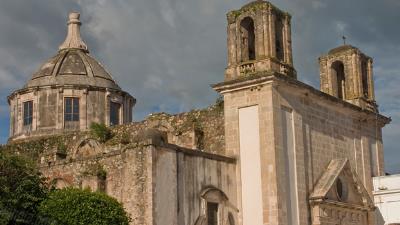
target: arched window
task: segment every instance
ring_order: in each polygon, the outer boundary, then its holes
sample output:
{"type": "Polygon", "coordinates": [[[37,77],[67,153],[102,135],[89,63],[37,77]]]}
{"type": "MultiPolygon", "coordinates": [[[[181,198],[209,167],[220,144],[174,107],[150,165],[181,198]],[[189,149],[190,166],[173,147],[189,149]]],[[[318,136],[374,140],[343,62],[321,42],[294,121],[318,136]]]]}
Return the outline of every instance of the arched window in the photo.
{"type": "Polygon", "coordinates": [[[80,117],[79,102],[79,98],[77,97],[65,97],[64,100],[64,128],[67,129],[79,129],[80,124],[79,123],[80,117]]]}
{"type": "Polygon", "coordinates": [[[341,99],[345,99],[345,89],[346,91],[345,85],[345,81],[344,64],[340,61],[335,61],[331,66],[332,71],[332,75],[333,81],[337,81],[335,82],[333,82],[334,87],[335,89],[335,84],[336,82],[336,85],[337,97],[341,99]]]}
{"type": "Polygon", "coordinates": [[[110,104],[110,125],[112,126],[121,124],[120,116],[121,112],[121,104],[114,102],[111,101],[110,104]]]}
{"type": "Polygon", "coordinates": [[[228,199],[224,192],[214,187],[210,186],[206,188],[200,193],[201,199],[202,209],[200,215],[196,221],[195,225],[216,225],[221,224],[221,217],[224,210],[223,209],[225,206],[228,199]]]}
{"type": "Polygon", "coordinates": [[[241,28],[241,43],[242,61],[254,60],[255,58],[255,42],[254,21],[250,17],[246,17],[240,22],[241,28]]]}
{"type": "Polygon", "coordinates": [[[368,98],[369,94],[368,87],[368,77],[367,66],[367,62],[364,60],[361,65],[362,75],[361,80],[362,78],[363,95],[363,96],[368,98]]]}
{"type": "Polygon", "coordinates": [[[214,202],[207,202],[207,225],[218,225],[218,212],[219,204],[214,202]]]}
{"type": "Polygon", "coordinates": [[[284,34],[284,29],[283,22],[281,18],[277,18],[275,24],[275,44],[276,56],[279,60],[283,61],[285,57],[284,54],[284,48],[283,44],[284,44],[283,38],[284,34]]]}

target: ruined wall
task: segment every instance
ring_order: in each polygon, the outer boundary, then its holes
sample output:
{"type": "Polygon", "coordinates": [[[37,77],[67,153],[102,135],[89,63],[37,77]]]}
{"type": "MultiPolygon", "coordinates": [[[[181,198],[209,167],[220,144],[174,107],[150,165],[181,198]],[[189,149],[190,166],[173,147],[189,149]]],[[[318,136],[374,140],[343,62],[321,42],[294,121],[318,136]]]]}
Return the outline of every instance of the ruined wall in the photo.
{"type": "MultiPolygon", "coordinates": [[[[125,125],[115,126],[111,128],[112,137],[101,144],[89,131],[83,132],[72,132],[61,135],[31,138],[11,141],[6,146],[0,146],[1,150],[16,154],[24,155],[36,161],[44,175],[49,178],[49,184],[60,188],[71,186],[103,191],[121,202],[133,219],[132,224],[177,224],[178,217],[181,225],[197,219],[200,215],[199,194],[206,185],[212,185],[231,193],[235,186],[226,187],[233,182],[228,174],[227,164],[231,169],[233,160],[209,153],[213,152],[224,153],[223,109],[221,103],[202,110],[196,110],[176,115],[169,115],[165,113],[150,115],[146,120],[125,125]],[[188,194],[183,203],[178,201],[178,194],[182,193],[183,187],[188,194]],[[183,212],[183,204],[190,208],[196,208],[195,212],[187,211],[183,212]],[[193,174],[193,170],[203,170],[198,174],[193,174]],[[186,183],[186,176],[194,185],[186,183]],[[187,164],[186,161],[194,161],[187,164]]],[[[183,197],[179,197],[183,202],[183,197]]]]}
{"type": "Polygon", "coordinates": [[[181,149],[172,150],[171,148],[166,147],[155,150],[155,179],[154,186],[155,192],[154,211],[155,225],[172,225],[203,224],[206,214],[206,205],[207,197],[204,197],[209,189],[222,191],[227,198],[214,200],[219,204],[218,211],[218,224],[228,224],[228,216],[230,213],[237,222],[236,187],[236,178],[235,162],[233,159],[211,154],[181,149]]]}
{"type": "Polygon", "coordinates": [[[149,128],[156,129],[165,133],[166,138],[166,142],[188,148],[218,154],[225,154],[224,121],[223,106],[223,102],[221,101],[207,108],[173,115],[165,113],[150,114],[145,120],[121,126],[115,126],[113,129],[115,136],[109,143],[118,143],[118,142],[131,139],[143,130],[149,128]]]}
{"type": "Polygon", "coordinates": [[[138,144],[120,147],[109,148],[99,144],[95,141],[86,139],[70,152],[72,156],[64,159],[60,158],[55,159],[50,157],[42,160],[40,164],[43,175],[49,178],[50,183],[60,188],[67,186],[73,186],[83,188],[89,188],[94,191],[102,191],[115,198],[122,203],[125,209],[132,219],[132,224],[152,224],[152,151],[153,147],[142,144],[138,144]]]}

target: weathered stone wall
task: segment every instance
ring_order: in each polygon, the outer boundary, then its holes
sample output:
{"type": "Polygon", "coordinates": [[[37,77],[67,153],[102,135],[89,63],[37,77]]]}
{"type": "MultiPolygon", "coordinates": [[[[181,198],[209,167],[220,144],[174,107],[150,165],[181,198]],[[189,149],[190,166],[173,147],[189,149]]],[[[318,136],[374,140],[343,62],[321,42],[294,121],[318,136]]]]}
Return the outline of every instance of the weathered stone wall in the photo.
{"type": "MultiPolygon", "coordinates": [[[[282,145],[282,129],[280,125],[282,120],[280,113],[281,107],[286,107],[292,110],[294,133],[294,143],[296,151],[296,167],[298,202],[299,206],[308,204],[308,195],[313,189],[315,184],[325,170],[331,159],[340,158],[345,158],[349,159],[351,165],[371,196],[372,198],[372,184],[371,177],[384,174],[383,160],[382,137],[381,130],[384,125],[374,114],[365,112],[345,106],[341,101],[328,101],[324,97],[293,86],[281,84],[274,89],[276,91],[273,99],[274,103],[274,113],[276,116],[275,129],[276,147],[278,154],[280,153],[279,149],[284,149],[282,145]],[[376,157],[371,156],[371,143],[376,143],[376,157]],[[374,175],[373,170],[376,171],[374,175]]],[[[299,207],[299,212],[301,224],[305,224],[310,219],[305,215],[309,215],[307,207],[299,207]]],[[[278,167],[280,171],[278,177],[282,178],[286,176],[282,165],[278,167]]],[[[283,154],[279,155],[279,165],[281,165],[285,162],[283,154]]],[[[283,187],[284,183],[283,179],[278,179],[278,185],[283,187]]],[[[363,220],[359,223],[363,224],[363,220]]]]}
{"type": "Polygon", "coordinates": [[[357,209],[339,207],[332,205],[324,204],[317,207],[313,208],[312,213],[314,219],[312,225],[334,225],[338,224],[342,224],[361,225],[370,224],[370,221],[368,219],[368,213],[365,211],[361,211],[357,209]]]}
{"type": "MultiPolygon", "coordinates": [[[[144,121],[112,127],[112,138],[101,144],[90,132],[74,132],[44,137],[35,137],[13,141],[1,147],[2,151],[23,155],[37,161],[44,175],[49,178],[49,183],[59,188],[71,186],[103,191],[119,200],[133,219],[132,224],[178,224],[186,224],[190,220],[192,225],[200,215],[200,192],[207,186],[214,186],[222,190],[234,200],[236,196],[231,194],[235,189],[232,173],[234,160],[229,158],[212,154],[217,153],[224,154],[223,106],[219,103],[208,108],[175,115],[170,115],[163,113],[151,115],[144,121]],[[196,208],[193,212],[183,208],[183,204],[191,209],[196,208]],[[185,182],[188,178],[190,183],[185,182]]],[[[224,214],[225,220],[228,214],[224,214]]]]}
{"type": "MultiPolygon", "coordinates": [[[[225,132],[226,148],[227,154],[238,158],[238,163],[236,169],[238,188],[238,194],[239,218],[242,218],[242,211],[241,174],[240,151],[239,114],[239,109],[251,106],[258,106],[260,143],[261,177],[264,224],[285,224],[279,217],[280,210],[285,208],[278,199],[277,172],[278,168],[277,154],[275,148],[274,128],[273,103],[272,99],[273,95],[272,85],[263,85],[255,86],[224,93],[225,109],[225,132]]],[[[238,222],[242,225],[242,220],[238,222]]]]}
{"type": "Polygon", "coordinates": [[[67,159],[55,161],[49,167],[46,162],[42,162],[41,170],[44,175],[50,178],[50,182],[58,186],[61,181],[62,186],[72,186],[84,188],[89,188],[92,190],[101,190],[120,201],[133,220],[131,224],[152,224],[152,152],[153,146],[138,145],[136,146],[126,146],[122,148],[105,149],[101,146],[92,147],[93,153],[86,155],[80,155],[79,152],[84,146],[79,147],[75,150],[74,157],[67,159]],[[104,184],[101,183],[105,177],[104,184]]]}
{"type": "Polygon", "coordinates": [[[113,129],[115,136],[110,142],[111,144],[126,140],[131,141],[135,139],[135,135],[137,135],[147,128],[156,129],[165,133],[166,138],[166,142],[180,146],[201,151],[225,155],[224,125],[223,102],[220,102],[207,108],[174,115],[163,113],[152,114],[142,121],[120,126],[115,126],[113,129]]]}
{"type": "MultiPolygon", "coordinates": [[[[294,189],[296,198],[290,201],[298,201],[297,211],[300,224],[309,224],[311,215],[308,206],[308,196],[332,159],[339,158],[348,158],[352,167],[370,194],[372,189],[371,176],[384,174],[382,139],[381,129],[390,119],[322,93],[307,85],[279,74],[271,76],[249,78],[232,82],[223,83],[215,86],[218,91],[224,94],[225,104],[225,125],[226,147],[228,155],[240,157],[239,109],[251,106],[257,106],[259,116],[262,196],[263,200],[264,224],[287,224],[288,203],[289,194],[286,189],[288,180],[294,189]],[[289,138],[293,141],[294,161],[292,174],[287,170],[288,160],[285,138],[289,138]],[[290,113],[292,119],[290,122],[294,132],[288,135],[282,116],[283,109],[290,113]],[[374,155],[371,154],[371,149],[375,151],[374,155]],[[287,179],[294,176],[294,180],[287,179]]],[[[237,163],[238,183],[240,184],[240,171],[241,163],[237,163]]],[[[239,189],[238,200],[240,205],[241,194],[239,189]]]]}
{"type": "Polygon", "coordinates": [[[214,199],[219,205],[218,212],[219,224],[228,224],[228,214],[232,214],[237,222],[236,188],[235,161],[232,159],[211,154],[182,149],[178,149],[174,150],[167,147],[155,150],[155,171],[154,188],[155,192],[154,211],[154,217],[157,225],[172,225],[201,224],[202,219],[206,217],[206,204],[207,198],[204,196],[208,190],[220,190],[228,199],[214,199]]]}

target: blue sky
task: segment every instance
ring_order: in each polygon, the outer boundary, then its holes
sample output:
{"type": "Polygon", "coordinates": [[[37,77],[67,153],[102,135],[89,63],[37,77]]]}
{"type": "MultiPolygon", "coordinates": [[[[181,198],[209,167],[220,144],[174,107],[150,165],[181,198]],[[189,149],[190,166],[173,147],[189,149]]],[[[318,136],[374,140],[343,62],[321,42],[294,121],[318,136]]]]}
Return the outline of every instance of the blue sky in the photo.
{"type": "MultiPolygon", "coordinates": [[[[215,101],[216,94],[208,85],[222,80],[226,61],[226,13],[230,10],[239,8],[249,1],[229,0],[199,0],[195,1],[175,0],[112,0],[5,0],[0,3],[0,143],[5,143],[8,135],[8,114],[7,95],[13,90],[21,88],[35,70],[47,59],[54,55],[65,37],[67,14],[73,10],[80,11],[83,23],[82,35],[92,55],[103,63],[123,89],[131,93],[138,101],[134,111],[135,119],[140,120],[149,113],[162,111],[173,113],[204,107],[215,101]]],[[[319,71],[317,57],[342,43],[341,35],[346,35],[349,43],[359,48],[374,59],[375,91],[381,113],[392,118],[392,123],[384,128],[384,141],[386,169],[390,172],[400,172],[400,155],[397,151],[397,140],[400,136],[400,65],[399,61],[400,49],[400,30],[397,25],[400,20],[400,1],[396,0],[272,0],[274,4],[292,14],[292,36],[295,67],[298,73],[298,79],[315,87],[319,88],[319,71]]]]}

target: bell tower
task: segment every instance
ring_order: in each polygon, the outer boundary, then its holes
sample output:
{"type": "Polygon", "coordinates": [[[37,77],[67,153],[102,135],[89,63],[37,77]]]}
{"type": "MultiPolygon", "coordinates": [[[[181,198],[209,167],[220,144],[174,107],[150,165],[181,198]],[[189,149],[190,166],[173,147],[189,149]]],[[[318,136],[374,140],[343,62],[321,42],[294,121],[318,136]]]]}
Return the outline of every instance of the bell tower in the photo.
{"type": "Polygon", "coordinates": [[[372,58],[364,54],[357,48],[350,45],[343,45],[329,51],[328,54],[324,55],[319,58],[320,70],[320,87],[321,91],[366,109],[376,112],[378,111],[374,95],[373,72],[373,62],[372,58]]]}
{"type": "Polygon", "coordinates": [[[227,14],[228,25],[227,29],[228,39],[228,65],[225,72],[225,81],[236,79],[247,75],[256,74],[262,72],[277,72],[296,79],[296,72],[293,67],[291,37],[291,16],[286,12],[282,11],[267,1],[257,0],[242,7],[241,9],[232,11],[227,14]]]}

